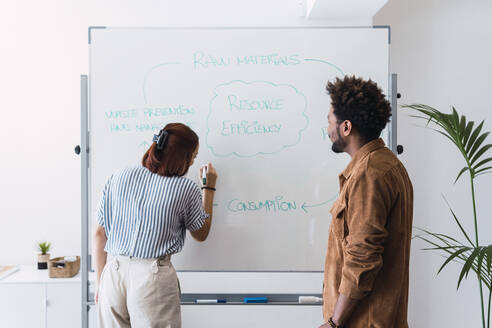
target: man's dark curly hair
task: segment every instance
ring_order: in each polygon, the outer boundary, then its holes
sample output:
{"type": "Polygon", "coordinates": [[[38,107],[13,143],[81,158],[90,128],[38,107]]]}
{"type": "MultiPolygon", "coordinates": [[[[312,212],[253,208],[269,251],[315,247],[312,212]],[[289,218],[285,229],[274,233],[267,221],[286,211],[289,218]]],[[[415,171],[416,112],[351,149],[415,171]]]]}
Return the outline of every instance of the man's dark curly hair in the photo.
{"type": "Polygon", "coordinates": [[[366,143],[379,137],[381,132],[389,121],[391,114],[391,109],[390,104],[377,84],[371,80],[366,81],[360,78],[353,76],[345,76],[343,80],[337,77],[334,83],[328,82],[326,89],[331,97],[331,101],[338,123],[348,119],[366,143]]]}

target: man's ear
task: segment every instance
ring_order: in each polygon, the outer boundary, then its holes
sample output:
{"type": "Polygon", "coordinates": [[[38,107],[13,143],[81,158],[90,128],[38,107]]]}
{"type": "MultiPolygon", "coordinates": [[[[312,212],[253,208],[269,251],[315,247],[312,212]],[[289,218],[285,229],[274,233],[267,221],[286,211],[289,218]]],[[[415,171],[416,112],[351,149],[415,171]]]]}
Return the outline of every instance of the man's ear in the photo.
{"type": "Polygon", "coordinates": [[[353,127],[351,122],[348,120],[346,120],[341,123],[342,128],[342,132],[345,137],[349,136],[351,134],[352,130],[353,127]]]}

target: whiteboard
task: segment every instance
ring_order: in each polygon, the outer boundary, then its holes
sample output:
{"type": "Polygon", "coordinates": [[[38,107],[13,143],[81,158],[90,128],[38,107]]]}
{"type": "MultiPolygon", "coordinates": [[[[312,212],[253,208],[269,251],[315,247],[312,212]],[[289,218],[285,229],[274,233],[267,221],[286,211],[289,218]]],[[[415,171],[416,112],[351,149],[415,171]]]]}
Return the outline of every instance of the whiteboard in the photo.
{"type": "Polygon", "coordinates": [[[327,81],[348,74],[373,79],[387,95],[389,76],[388,68],[389,58],[388,30],[384,29],[362,28],[338,29],[316,28],[105,28],[92,30],[90,35],[89,118],[90,217],[93,222],[104,183],[113,172],[126,166],[138,164],[155,134],[168,122],[182,122],[191,127],[200,137],[199,154],[187,176],[199,183],[197,171],[201,163],[212,162],[216,167],[219,175],[214,203],[213,225],[208,238],[204,243],[196,242],[188,235],[182,252],[172,257],[176,270],[212,271],[323,271],[330,217],[329,210],[338,192],[338,175],[350,161],[347,154],[333,154],[326,130],[330,99],[325,90],[327,81]]]}

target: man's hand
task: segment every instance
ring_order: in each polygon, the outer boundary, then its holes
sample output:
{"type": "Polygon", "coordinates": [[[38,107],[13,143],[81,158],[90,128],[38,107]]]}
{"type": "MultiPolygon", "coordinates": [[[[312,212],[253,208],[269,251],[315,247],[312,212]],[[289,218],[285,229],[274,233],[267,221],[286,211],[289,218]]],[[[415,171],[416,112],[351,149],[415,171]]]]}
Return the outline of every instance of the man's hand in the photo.
{"type": "Polygon", "coordinates": [[[334,321],[333,318],[330,318],[330,320],[318,328],[332,328],[334,323],[337,327],[341,326],[341,324],[334,321]],[[331,324],[330,322],[331,320],[331,324]]]}
{"type": "MultiPolygon", "coordinates": [[[[333,316],[331,318],[332,322],[337,326],[342,326],[348,319],[355,308],[359,302],[359,300],[352,299],[340,293],[334,310],[333,316]]],[[[318,328],[332,328],[331,324],[327,322],[318,328]]]]}
{"type": "MultiPolygon", "coordinates": [[[[359,300],[353,299],[342,294],[339,294],[334,310],[333,314],[331,318],[334,324],[338,326],[342,326],[347,321],[359,302],[359,300]]],[[[331,328],[330,323],[326,323],[320,327],[327,328],[331,328]]]]}

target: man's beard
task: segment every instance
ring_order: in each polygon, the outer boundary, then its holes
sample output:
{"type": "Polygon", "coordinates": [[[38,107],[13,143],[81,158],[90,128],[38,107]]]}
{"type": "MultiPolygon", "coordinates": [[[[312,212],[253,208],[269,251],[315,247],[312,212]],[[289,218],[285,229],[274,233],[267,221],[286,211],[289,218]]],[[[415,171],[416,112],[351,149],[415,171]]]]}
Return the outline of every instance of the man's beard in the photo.
{"type": "Polygon", "coordinates": [[[336,153],[342,153],[346,147],[346,143],[342,138],[337,128],[337,138],[332,144],[332,151],[336,153]]]}

